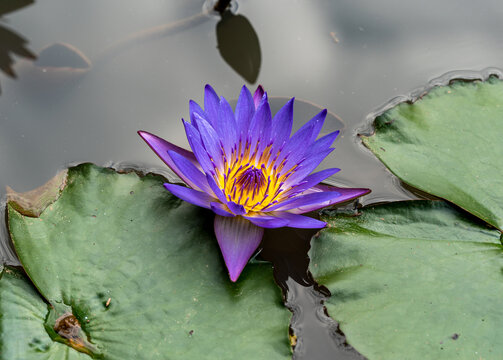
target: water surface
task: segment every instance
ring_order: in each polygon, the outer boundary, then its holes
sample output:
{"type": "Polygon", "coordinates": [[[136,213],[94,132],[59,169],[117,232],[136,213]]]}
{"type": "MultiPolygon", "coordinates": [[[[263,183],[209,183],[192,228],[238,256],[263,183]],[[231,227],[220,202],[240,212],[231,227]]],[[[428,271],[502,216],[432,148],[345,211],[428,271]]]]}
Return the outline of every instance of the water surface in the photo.
{"type": "MultiPolygon", "coordinates": [[[[325,131],[342,126],[344,132],[336,144],[337,149],[321,166],[343,168],[330,182],[337,185],[372,188],[373,192],[361,201],[367,203],[413,198],[360,143],[355,134],[369,123],[367,116],[394,97],[407,94],[446,72],[462,70],[479,70],[489,67],[503,67],[502,3],[492,0],[477,2],[458,0],[407,2],[392,0],[331,1],[241,0],[238,5],[239,22],[250,45],[256,35],[259,44],[249,46],[251,52],[236,55],[239,61],[248,61],[248,75],[238,73],[224,52],[234,48],[227,43],[219,46],[217,32],[218,16],[202,16],[203,1],[122,0],[71,2],[60,0],[44,0],[3,17],[2,25],[28,41],[27,47],[36,54],[53,43],[67,43],[89,63],[89,69],[52,72],[48,64],[69,66],[79,63],[56,51],[35,69],[30,61],[19,60],[14,67],[19,79],[14,80],[0,73],[0,196],[7,184],[18,191],[26,191],[41,185],[70,163],[88,161],[103,165],[124,162],[143,168],[165,170],[164,166],[135,133],[139,128],[158,134],[181,146],[188,147],[180,119],[188,117],[188,99],[202,102],[203,86],[208,83],[229,100],[235,100],[241,86],[262,84],[273,99],[273,110],[277,110],[287,99],[294,96],[298,99],[295,121],[297,128],[323,107],[331,112],[325,131]],[[154,29],[150,38],[146,29],[154,29]]],[[[310,234],[283,234],[278,246],[264,250],[264,257],[274,259],[280,284],[288,289],[288,304],[295,310],[294,329],[302,336],[294,357],[300,359],[341,359],[358,357],[339,344],[336,325],[324,315],[320,303],[323,298],[305,273],[307,265],[305,240],[310,234]]]]}

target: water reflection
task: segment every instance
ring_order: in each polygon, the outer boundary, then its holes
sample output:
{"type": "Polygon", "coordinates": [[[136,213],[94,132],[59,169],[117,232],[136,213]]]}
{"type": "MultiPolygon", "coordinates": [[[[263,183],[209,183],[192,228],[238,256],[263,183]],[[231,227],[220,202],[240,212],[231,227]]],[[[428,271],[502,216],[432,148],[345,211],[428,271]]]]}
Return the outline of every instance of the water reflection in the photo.
{"type": "MultiPolygon", "coordinates": [[[[48,87],[28,97],[25,92],[32,80],[16,67],[20,81],[4,81],[4,94],[0,99],[0,195],[4,195],[5,184],[19,191],[30,190],[46,182],[63,166],[73,161],[91,161],[101,165],[122,160],[149,168],[165,169],[162,161],[155,159],[135,132],[141,128],[168,136],[181,146],[188,147],[180,118],[186,117],[188,98],[200,103],[204,84],[209,83],[229,100],[236,96],[243,83],[243,77],[232,70],[215,48],[217,41],[216,26],[221,17],[201,16],[190,22],[177,22],[200,13],[202,0],[170,1],[97,0],[79,1],[45,0],[9,16],[9,28],[30,38],[30,48],[41,49],[52,43],[67,43],[79,48],[93,61],[92,70],[67,93],[63,101],[42,100],[48,87]],[[121,42],[127,35],[164,26],[166,37],[132,38],[130,42],[121,42]],[[102,55],[107,50],[110,57],[102,55]]],[[[329,161],[343,170],[332,179],[335,185],[372,188],[373,192],[361,202],[400,200],[411,198],[370,152],[363,148],[355,135],[370,111],[398,95],[406,94],[444,72],[460,69],[480,69],[490,66],[503,67],[503,43],[501,39],[503,8],[500,0],[486,0],[482,3],[465,0],[406,2],[395,0],[329,1],[239,0],[239,12],[248,18],[260,40],[261,64],[257,82],[264,85],[270,95],[309,99],[338,114],[344,121],[346,126],[329,161]],[[337,42],[330,36],[336,34],[337,42]]],[[[305,352],[295,358],[312,360],[334,358],[337,345],[314,331],[315,320],[309,294],[303,294],[304,288],[288,284],[293,301],[306,302],[302,323],[305,352]],[[319,350],[324,345],[328,352],[319,350]],[[307,329],[309,320],[313,326],[307,329]]],[[[304,275],[304,255],[299,254],[288,263],[278,258],[278,266],[295,267],[292,273],[301,283],[304,275]]],[[[301,115],[304,108],[299,101],[296,105],[296,124],[303,124],[311,114],[301,115]]],[[[290,244],[283,241],[285,248],[301,242],[294,233],[290,244]]],[[[4,227],[0,227],[0,238],[7,238],[4,227]]],[[[0,8],[15,1],[0,0],[0,8]]]]}
{"type": "MultiPolygon", "coordinates": [[[[72,84],[92,69],[114,62],[116,57],[144,48],[151,42],[159,41],[168,36],[175,35],[187,30],[191,30],[203,23],[216,18],[220,19],[216,25],[217,45],[221,56],[226,63],[249,83],[255,83],[258,77],[261,63],[261,53],[258,37],[250,22],[243,15],[234,15],[237,5],[228,1],[220,1],[213,5],[209,6],[205,3],[201,12],[175,21],[137,31],[130,33],[115,41],[89,57],[76,46],[69,43],[58,42],[45,46],[38,55],[38,59],[33,63],[22,62],[19,67],[22,72],[27,74],[28,80],[24,87],[26,92],[39,94],[42,89],[44,101],[47,95],[52,95],[55,90],[59,97],[62,84],[66,85],[72,84]]],[[[5,36],[6,42],[2,38],[3,28],[0,27],[0,50],[12,42],[11,51],[33,60],[37,56],[21,46],[26,41],[12,32],[5,36]],[[16,45],[10,40],[12,34],[21,45],[16,45]]],[[[6,50],[5,72],[13,77],[15,74],[12,66],[13,61],[6,50]]],[[[0,61],[3,56],[0,51],[0,61]]]]}
{"type": "Polygon", "coordinates": [[[90,67],[90,61],[81,51],[70,45],[62,43],[57,43],[47,47],[42,50],[34,64],[39,67],[46,68],[51,68],[56,67],[61,68],[86,69],[90,67]]]}
{"type": "Polygon", "coordinates": [[[261,64],[261,54],[259,40],[256,33],[248,19],[242,15],[234,15],[229,11],[225,11],[222,16],[216,27],[217,43],[220,54],[226,63],[249,83],[254,84],[258,77],[261,64]]]}
{"type": "Polygon", "coordinates": [[[27,80],[23,85],[25,93],[30,95],[34,102],[38,102],[42,106],[47,106],[50,100],[53,104],[56,100],[63,101],[70,92],[69,92],[79,80],[83,78],[91,68],[91,62],[82,51],[71,45],[63,43],[56,43],[43,48],[40,52],[36,61],[28,64],[24,63],[20,65],[27,80]]]}
{"type": "MultiPolygon", "coordinates": [[[[12,78],[16,78],[16,74],[13,68],[14,60],[13,55],[32,60],[33,60],[37,57],[26,47],[27,42],[28,41],[13,31],[5,27],[0,25],[0,70],[8,76],[12,78]]],[[[9,1],[4,1],[0,3],[0,21],[2,20],[2,16],[34,3],[34,0],[13,0],[9,1]]]]}

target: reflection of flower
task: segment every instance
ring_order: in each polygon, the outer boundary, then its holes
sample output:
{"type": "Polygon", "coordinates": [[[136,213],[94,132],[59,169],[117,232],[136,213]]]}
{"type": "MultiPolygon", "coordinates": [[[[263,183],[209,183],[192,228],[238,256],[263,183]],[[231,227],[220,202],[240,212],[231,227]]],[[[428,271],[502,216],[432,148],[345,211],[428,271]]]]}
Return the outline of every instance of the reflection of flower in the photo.
{"type": "Polygon", "coordinates": [[[234,113],[225,98],[220,98],[208,84],[205,89],[204,110],[194,102],[190,102],[190,122],[183,121],[189,143],[193,152],[182,149],[152,134],[142,131],[138,133],[158,155],[190,188],[172,184],[163,185],[176,196],[195,205],[213,210],[216,214],[214,226],[217,239],[232,281],[236,281],[247,262],[259,245],[263,235],[263,228],[291,227],[298,228],[323,228],[327,223],[300,214],[352,199],[368,193],[368,189],[333,189],[317,184],[340,170],[328,169],[309,175],[332,150],[331,146],[338,134],[338,130],[316,140],[321,129],[327,112],[323,110],[300,129],[290,138],[293,119],[293,98],[272,118],[268,98],[262,87],[258,87],[253,97],[246,87],[242,88],[234,113]]]}

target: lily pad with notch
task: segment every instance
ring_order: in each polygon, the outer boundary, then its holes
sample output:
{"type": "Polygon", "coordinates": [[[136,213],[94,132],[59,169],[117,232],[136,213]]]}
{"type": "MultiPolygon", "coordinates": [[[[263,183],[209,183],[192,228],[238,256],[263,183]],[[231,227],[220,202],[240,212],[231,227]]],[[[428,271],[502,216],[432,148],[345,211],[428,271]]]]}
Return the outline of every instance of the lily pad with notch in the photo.
{"type": "Polygon", "coordinates": [[[177,199],[163,188],[164,177],[151,174],[143,175],[132,172],[121,173],[89,164],[83,164],[69,169],[62,190],[46,208],[37,216],[30,215],[38,211],[24,211],[18,198],[8,203],[8,225],[16,251],[28,275],[43,296],[54,308],[53,323],[63,321],[65,326],[78,321],[84,333],[77,336],[77,343],[66,342],[77,350],[80,345],[94,358],[113,359],[186,359],[190,358],[247,359],[285,359],[292,356],[288,338],[289,311],[283,306],[280,292],[273,280],[271,266],[265,263],[248,265],[238,283],[230,282],[213,233],[211,213],[177,199]]]}
{"type": "Polygon", "coordinates": [[[499,229],[503,229],[503,142],[501,138],[503,131],[503,81],[493,76],[485,81],[452,81],[450,85],[433,88],[413,103],[404,102],[386,111],[375,119],[375,134],[362,138],[364,144],[397,176],[406,183],[423,191],[445,199],[461,207],[499,229]]]}

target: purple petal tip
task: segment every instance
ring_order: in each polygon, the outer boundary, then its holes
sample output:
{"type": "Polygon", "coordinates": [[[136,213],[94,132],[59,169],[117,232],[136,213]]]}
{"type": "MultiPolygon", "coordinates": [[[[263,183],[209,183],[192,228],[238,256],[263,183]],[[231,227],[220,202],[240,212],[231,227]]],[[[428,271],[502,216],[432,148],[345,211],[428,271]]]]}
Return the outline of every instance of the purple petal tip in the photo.
{"type": "Polygon", "coordinates": [[[154,137],[156,136],[146,131],[142,130],[138,130],[137,133],[141,138],[147,142],[148,142],[148,139],[152,137],[154,137]]]}
{"type": "Polygon", "coordinates": [[[224,217],[216,215],[214,225],[215,233],[226,265],[228,270],[231,281],[235,282],[238,278],[248,261],[260,244],[264,230],[241,217],[224,217]]]}
{"type": "Polygon", "coordinates": [[[256,90],[253,96],[253,97],[255,108],[258,108],[264,95],[265,95],[265,91],[261,84],[259,85],[256,90]]]}

